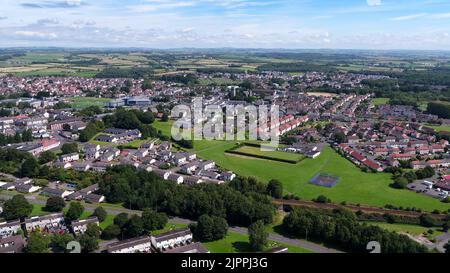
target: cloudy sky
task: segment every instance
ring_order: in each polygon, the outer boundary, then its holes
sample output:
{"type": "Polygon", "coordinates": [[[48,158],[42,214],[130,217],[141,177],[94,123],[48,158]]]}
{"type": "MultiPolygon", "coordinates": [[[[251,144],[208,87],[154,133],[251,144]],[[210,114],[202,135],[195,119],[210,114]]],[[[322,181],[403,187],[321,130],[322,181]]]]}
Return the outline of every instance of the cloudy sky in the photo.
{"type": "Polygon", "coordinates": [[[0,47],[25,46],[102,47],[178,48],[185,47],[208,48],[224,47],[247,48],[334,48],[357,49],[435,49],[450,50],[450,0],[445,0],[0,0],[0,47]]]}

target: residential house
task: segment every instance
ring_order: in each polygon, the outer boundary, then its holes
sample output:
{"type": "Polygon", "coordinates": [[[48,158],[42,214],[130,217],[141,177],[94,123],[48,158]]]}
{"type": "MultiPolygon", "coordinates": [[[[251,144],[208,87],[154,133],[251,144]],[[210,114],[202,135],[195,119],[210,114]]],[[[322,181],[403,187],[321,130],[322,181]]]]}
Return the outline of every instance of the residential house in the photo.
{"type": "Polygon", "coordinates": [[[117,242],[108,245],[107,250],[108,253],[151,253],[152,251],[152,244],[151,237],[147,236],[142,236],[140,237],[134,238],[117,242]]]}
{"type": "Polygon", "coordinates": [[[175,230],[160,234],[159,235],[151,236],[151,240],[153,247],[161,252],[163,252],[168,249],[173,248],[191,243],[193,239],[193,235],[189,228],[185,229],[175,230]]]}
{"type": "Polygon", "coordinates": [[[99,221],[97,217],[95,216],[85,219],[72,221],[71,225],[72,229],[72,232],[75,234],[84,234],[86,231],[89,223],[90,224],[94,224],[98,226],[99,225],[99,221]]]}

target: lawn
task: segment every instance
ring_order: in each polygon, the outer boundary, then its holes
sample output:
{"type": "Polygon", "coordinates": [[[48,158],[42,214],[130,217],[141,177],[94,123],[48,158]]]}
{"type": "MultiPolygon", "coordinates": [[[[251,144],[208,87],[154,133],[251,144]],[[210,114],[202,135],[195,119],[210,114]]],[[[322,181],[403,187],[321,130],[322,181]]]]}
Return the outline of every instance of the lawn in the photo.
{"type": "MultiPolygon", "coordinates": [[[[216,241],[203,243],[204,246],[212,253],[238,253],[253,252],[250,247],[249,242],[248,235],[229,231],[227,235],[224,239],[216,241]]],[[[269,241],[267,248],[268,249],[279,246],[288,247],[290,253],[313,253],[306,249],[299,247],[284,244],[276,243],[278,242],[269,241]]]]}
{"type": "Polygon", "coordinates": [[[445,132],[450,132],[450,125],[439,125],[441,126],[437,125],[425,124],[424,126],[432,128],[436,131],[438,132],[447,131],[445,132]]]}
{"type": "Polygon", "coordinates": [[[33,204],[33,209],[30,216],[32,217],[35,216],[40,216],[45,215],[50,213],[45,211],[42,209],[46,206],[43,205],[33,204]]]}
{"type": "Polygon", "coordinates": [[[279,151],[263,151],[258,147],[243,145],[245,146],[243,146],[233,150],[251,157],[256,155],[257,156],[263,156],[268,158],[272,158],[275,160],[279,159],[284,160],[288,160],[298,162],[305,158],[301,155],[296,153],[292,153],[279,151]]]}
{"type": "Polygon", "coordinates": [[[104,107],[107,102],[111,101],[111,99],[110,98],[106,98],[86,97],[75,97],[71,99],[71,100],[73,104],[73,107],[78,109],[82,109],[86,108],[90,106],[95,106],[104,107]]]}
{"type": "Polygon", "coordinates": [[[435,237],[443,234],[443,233],[442,229],[436,227],[430,228],[425,227],[417,225],[401,224],[397,223],[389,224],[391,223],[379,222],[373,222],[367,221],[369,222],[364,222],[369,225],[373,225],[378,226],[389,231],[407,233],[413,236],[418,236],[422,234],[425,234],[429,239],[433,239],[435,237]],[[428,230],[433,230],[433,234],[427,234],[428,230]]]}
{"type": "Polygon", "coordinates": [[[375,106],[381,105],[388,104],[390,100],[389,98],[374,98],[372,101],[375,106]]]}
{"type": "Polygon", "coordinates": [[[411,191],[394,189],[389,186],[392,182],[391,175],[386,173],[365,173],[348,160],[342,157],[329,147],[325,148],[320,156],[315,159],[306,159],[297,164],[293,164],[263,160],[258,160],[226,154],[225,151],[233,147],[236,143],[223,141],[195,141],[193,150],[202,158],[215,161],[218,165],[226,169],[231,170],[242,176],[252,176],[266,182],[272,179],[277,179],[284,184],[285,192],[293,193],[304,199],[310,200],[322,194],[326,195],[334,202],[340,202],[344,201],[356,204],[364,204],[382,207],[387,204],[406,207],[414,207],[429,211],[436,209],[443,210],[449,209],[450,205],[443,203],[436,199],[421,195],[411,191]],[[325,188],[310,184],[309,181],[318,171],[341,177],[340,181],[334,188],[325,188]]]}
{"type": "MultiPolygon", "coordinates": [[[[306,159],[296,164],[256,159],[224,153],[236,145],[236,141],[212,141],[202,140],[194,142],[194,148],[189,152],[194,152],[201,158],[214,161],[221,167],[232,171],[243,176],[252,176],[262,181],[267,182],[272,179],[277,179],[283,183],[285,192],[298,195],[301,199],[310,200],[320,195],[325,195],[336,203],[345,202],[356,204],[362,204],[383,207],[387,204],[398,206],[419,208],[425,211],[432,211],[436,209],[443,211],[450,209],[450,204],[443,203],[436,199],[407,190],[401,190],[390,187],[393,181],[391,175],[387,173],[365,173],[352,163],[338,154],[331,147],[325,147],[320,156],[315,159],[306,159]],[[333,188],[320,187],[309,183],[310,179],[319,172],[321,172],[340,177],[340,182],[333,188]]],[[[172,122],[158,122],[152,125],[165,134],[170,136],[170,130],[172,122]]]]}

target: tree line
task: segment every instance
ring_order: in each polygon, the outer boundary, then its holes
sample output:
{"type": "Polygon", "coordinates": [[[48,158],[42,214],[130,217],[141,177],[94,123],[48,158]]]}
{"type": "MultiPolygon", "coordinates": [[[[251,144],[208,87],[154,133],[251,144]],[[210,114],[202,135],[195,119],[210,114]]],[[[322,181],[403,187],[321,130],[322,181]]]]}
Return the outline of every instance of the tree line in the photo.
{"type": "Polygon", "coordinates": [[[381,243],[381,253],[424,253],[428,252],[427,248],[412,240],[406,236],[385,230],[379,227],[358,222],[356,215],[350,211],[344,209],[334,210],[331,216],[321,211],[313,209],[302,208],[300,209],[294,209],[289,215],[284,218],[282,225],[283,230],[293,236],[300,238],[312,239],[334,245],[345,251],[362,253],[367,252],[367,242],[376,241],[381,243]]]}
{"type": "Polygon", "coordinates": [[[138,209],[149,208],[172,215],[196,220],[203,214],[225,218],[228,223],[239,225],[247,226],[256,221],[261,220],[265,223],[271,223],[275,210],[271,202],[271,197],[267,195],[250,189],[244,193],[237,190],[232,186],[225,185],[205,184],[200,184],[192,186],[181,185],[163,180],[154,174],[142,170],[138,170],[131,166],[115,166],[108,170],[99,180],[100,191],[106,196],[108,202],[115,203],[123,203],[126,208],[133,209],[138,209]]]}

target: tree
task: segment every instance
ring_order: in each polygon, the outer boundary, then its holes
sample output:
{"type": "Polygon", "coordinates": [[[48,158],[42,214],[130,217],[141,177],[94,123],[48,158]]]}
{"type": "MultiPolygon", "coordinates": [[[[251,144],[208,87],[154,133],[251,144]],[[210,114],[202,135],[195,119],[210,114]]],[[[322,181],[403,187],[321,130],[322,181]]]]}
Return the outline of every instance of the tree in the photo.
{"type": "Polygon", "coordinates": [[[51,236],[51,242],[52,248],[56,249],[56,252],[66,252],[67,250],[67,244],[72,241],[74,240],[74,238],[72,234],[68,233],[53,233],[51,236]]]}
{"type": "Polygon", "coordinates": [[[26,217],[30,215],[33,209],[33,205],[32,205],[27,201],[23,195],[14,195],[13,198],[5,202],[3,208],[3,217],[7,220],[13,220],[22,218],[26,217]]]}
{"type": "Polygon", "coordinates": [[[103,222],[106,218],[107,217],[107,213],[105,209],[102,207],[97,207],[94,211],[93,216],[96,216],[98,218],[99,222],[103,222]]]}
{"type": "Polygon", "coordinates": [[[141,219],[138,215],[132,215],[128,221],[123,228],[123,235],[127,238],[132,238],[140,236],[144,233],[144,228],[143,223],[141,219]]]}
{"type": "Polygon", "coordinates": [[[196,239],[205,242],[214,241],[222,239],[227,235],[228,225],[225,219],[220,217],[214,216],[209,216],[205,214],[200,216],[195,227],[194,231],[194,235],[196,239]]]}
{"type": "Polygon", "coordinates": [[[35,177],[39,175],[40,166],[36,159],[33,157],[26,159],[21,166],[20,173],[21,176],[24,177],[35,177]]]}
{"type": "Polygon", "coordinates": [[[448,244],[444,245],[445,253],[449,254],[450,252],[450,243],[446,243],[448,244]]]}
{"type": "Polygon", "coordinates": [[[46,164],[46,163],[55,161],[57,158],[56,154],[54,152],[50,151],[44,151],[44,152],[40,154],[39,159],[39,163],[42,164],[46,164]]]}
{"type": "Polygon", "coordinates": [[[144,209],[144,210],[141,217],[144,229],[147,232],[155,230],[163,229],[167,223],[168,219],[165,213],[159,213],[153,210],[149,209],[144,209]]]}
{"type": "Polygon", "coordinates": [[[33,137],[31,129],[27,129],[29,130],[24,130],[22,133],[22,141],[25,142],[29,142],[33,140],[33,137]]]}
{"type": "Polygon", "coordinates": [[[249,241],[251,248],[255,251],[261,251],[264,249],[268,242],[268,234],[265,229],[264,223],[262,221],[258,221],[249,226],[248,230],[249,236],[249,241]]]}
{"type": "Polygon", "coordinates": [[[347,142],[347,138],[345,134],[343,132],[339,131],[339,132],[334,133],[333,137],[336,142],[339,143],[343,143],[347,142]]]}
{"type": "Polygon", "coordinates": [[[101,234],[101,228],[95,223],[89,223],[87,226],[87,228],[84,234],[86,234],[97,239],[99,239],[101,234]]]}
{"type": "Polygon", "coordinates": [[[84,208],[80,203],[76,202],[71,202],[68,210],[66,213],[65,218],[66,216],[66,221],[69,222],[79,219],[79,218],[82,214],[84,212],[84,208]]]}
{"type": "Polygon", "coordinates": [[[273,179],[271,180],[270,180],[267,186],[267,194],[268,194],[273,197],[278,199],[283,197],[283,186],[281,182],[277,180],[273,179]]]}
{"type": "Polygon", "coordinates": [[[403,189],[407,188],[408,182],[407,178],[403,177],[398,177],[393,181],[395,182],[391,185],[395,188],[399,189],[403,189]]]}
{"type": "Polygon", "coordinates": [[[169,119],[169,114],[165,112],[164,112],[161,118],[162,123],[163,122],[167,122],[169,119]]]}
{"type": "Polygon", "coordinates": [[[117,215],[116,215],[113,221],[114,224],[118,226],[120,227],[118,228],[123,228],[128,221],[128,217],[129,217],[127,213],[121,213],[117,215]]]}
{"type": "Polygon", "coordinates": [[[424,214],[419,217],[420,222],[420,226],[421,225],[425,227],[432,227],[436,225],[436,222],[434,218],[429,215],[426,215],[424,214]]]}
{"type": "Polygon", "coordinates": [[[51,212],[61,212],[65,206],[66,205],[64,200],[62,197],[58,196],[51,196],[53,197],[49,197],[46,202],[46,206],[44,208],[46,211],[51,212]]]}
{"type": "Polygon", "coordinates": [[[443,230],[444,232],[448,232],[450,228],[450,220],[447,220],[443,225],[443,230]]]}
{"type": "Polygon", "coordinates": [[[48,253],[50,252],[49,248],[49,244],[50,242],[49,238],[45,236],[39,232],[32,232],[29,237],[25,248],[25,252],[30,253],[48,253]]]}
{"type": "Polygon", "coordinates": [[[101,235],[101,238],[105,240],[110,240],[116,238],[120,235],[121,231],[120,227],[119,226],[115,224],[111,224],[104,229],[101,235]]]}
{"type": "Polygon", "coordinates": [[[65,143],[61,148],[62,154],[78,153],[79,152],[78,148],[78,144],[74,142],[75,143],[65,143]]]}
{"type": "Polygon", "coordinates": [[[99,247],[98,243],[98,239],[85,233],[79,236],[78,241],[79,242],[83,253],[89,253],[95,251],[99,247]]]}

